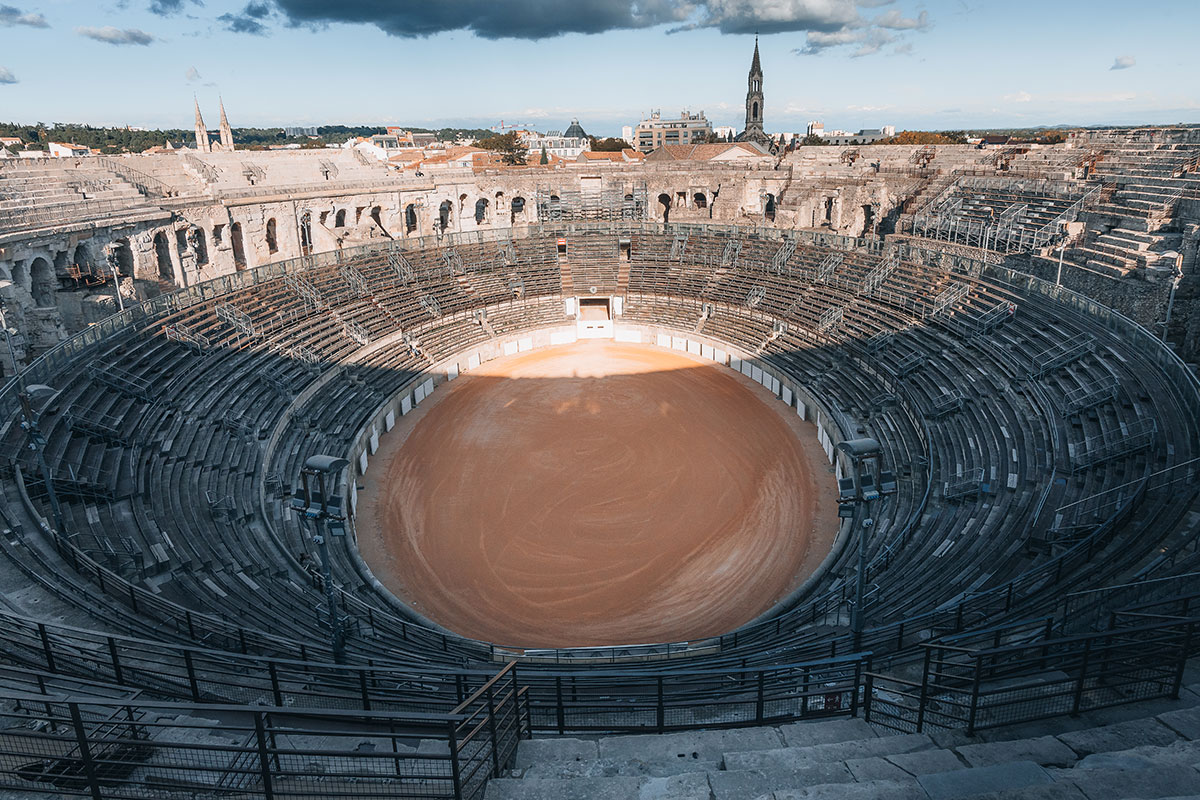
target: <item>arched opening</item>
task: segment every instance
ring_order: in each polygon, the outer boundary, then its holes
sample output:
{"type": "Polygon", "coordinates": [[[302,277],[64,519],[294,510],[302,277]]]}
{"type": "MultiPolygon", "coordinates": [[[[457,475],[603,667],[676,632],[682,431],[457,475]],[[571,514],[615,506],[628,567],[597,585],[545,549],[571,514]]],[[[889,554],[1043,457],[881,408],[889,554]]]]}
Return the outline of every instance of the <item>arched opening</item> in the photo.
{"type": "Polygon", "coordinates": [[[311,212],[306,211],[300,216],[299,229],[299,233],[301,254],[305,256],[312,254],[312,248],[311,212]]]}
{"type": "Polygon", "coordinates": [[[439,207],[438,227],[439,231],[444,231],[449,228],[453,209],[450,200],[444,200],[439,207]]]}
{"type": "Polygon", "coordinates": [[[832,197],[825,198],[824,213],[824,222],[828,224],[832,224],[832,216],[834,204],[834,198],[832,197]]]}
{"type": "Polygon", "coordinates": [[[121,277],[133,277],[133,256],[131,247],[127,238],[123,238],[114,241],[111,245],[111,256],[116,265],[118,275],[121,277]]]}
{"type": "Polygon", "coordinates": [[[271,218],[267,220],[266,229],[266,242],[269,253],[275,254],[278,250],[277,229],[276,218],[271,218]]]}
{"type": "Polygon", "coordinates": [[[54,306],[55,282],[55,276],[53,267],[50,261],[42,257],[38,257],[33,260],[30,267],[30,290],[36,307],[42,308],[54,306]]]}
{"type": "Polygon", "coordinates": [[[340,228],[345,227],[346,213],[345,209],[338,209],[335,216],[334,228],[340,228]]]}
{"type": "Polygon", "coordinates": [[[107,280],[108,276],[104,274],[104,271],[96,262],[91,251],[86,243],[80,243],[75,249],[70,261],[70,263],[77,271],[81,279],[85,279],[90,275],[94,275],[99,274],[103,280],[107,280]]]}
{"type": "Polygon", "coordinates": [[[767,220],[774,221],[776,214],[776,199],[773,194],[767,193],[765,198],[764,213],[767,220]]]}
{"type": "Polygon", "coordinates": [[[29,273],[24,261],[15,261],[12,268],[11,275],[11,279],[15,285],[19,286],[27,291],[30,290],[29,273]]]}
{"type": "Polygon", "coordinates": [[[695,193],[693,196],[693,204],[695,208],[704,209],[708,206],[706,195],[703,193],[695,193]]]}
{"type": "Polygon", "coordinates": [[[752,113],[751,118],[755,121],[759,119],[759,105],[757,101],[752,103],[752,113]]]}
{"type": "Polygon", "coordinates": [[[417,230],[418,222],[416,208],[414,204],[407,204],[404,214],[405,218],[405,234],[411,234],[417,230]]]}
{"type": "Polygon", "coordinates": [[[231,225],[230,232],[231,242],[235,267],[239,271],[245,269],[246,262],[241,224],[236,222],[231,225]]]}
{"type": "Polygon", "coordinates": [[[381,206],[375,205],[370,212],[370,217],[380,229],[386,231],[383,227],[381,217],[382,210],[381,206]]]}
{"type": "Polygon", "coordinates": [[[872,234],[874,225],[875,211],[873,205],[863,205],[862,208],[864,222],[861,236],[868,236],[872,234]]]}
{"type": "Polygon", "coordinates": [[[670,195],[665,193],[663,193],[658,196],[658,201],[661,207],[661,213],[662,221],[665,223],[669,222],[669,217],[672,201],[670,195]]]}
{"type": "Polygon", "coordinates": [[[487,216],[489,201],[481,197],[475,204],[475,221],[477,225],[483,224],[487,216]]]}
{"type": "Polygon", "coordinates": [[[162,280],[174,282],[174,272],[171,260],[167,238],[163,232],[159,231],[154,236],[153,240],[157,263],[158,276],[162,280]]]}
{"type": "Polygon", "coordinates": [[[512,199],[510,206],[510,224],[514,224],[518,217],[524,213],[526,201],[522,196],[517,196],[512,199]]]}
{"type": "Polygon", "coordinates": [[[196,256],[197,265],[203,265],[207,264],[209,259],[207,251],[206,236],[204,229],[198,226],[192,226],[188,232],[189,238],[196,256]]]}

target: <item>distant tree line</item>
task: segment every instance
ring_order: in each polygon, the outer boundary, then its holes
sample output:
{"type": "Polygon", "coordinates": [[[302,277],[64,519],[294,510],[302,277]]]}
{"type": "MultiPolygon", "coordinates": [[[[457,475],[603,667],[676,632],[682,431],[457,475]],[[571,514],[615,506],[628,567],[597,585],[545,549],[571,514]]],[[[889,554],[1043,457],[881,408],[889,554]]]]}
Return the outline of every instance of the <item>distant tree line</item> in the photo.
{"type": "MultiPolygon", "coordinates": [[[[171,142],[192,144],[195,132],[191,129],[168,129],[134,130],[122,127],[99,127],[74,123],[28,124],[10,122],[0,124],[0,136],[20,138],[27,149],[47,149],[48,142],[62,142],[98,149],[104,153],[140,152],[171,142]]],[[[385,126],[356,126],[330,125],[318,127],[316,139],[305,136],[287,136],[283,128],[233,128],[235,144],[246,149],[262,149],[274,145],[297,144],[303,147],[322,147],[326,144],[340,144],[352,138],[386,133],[385,126]]],[[[459,138],[478,138],[490,136],[491,132],[485,129],[457,128],[427,129],[423,128],[406,128],[417,133],[433,133],[439,141],[453,141],[459,138]]]]}

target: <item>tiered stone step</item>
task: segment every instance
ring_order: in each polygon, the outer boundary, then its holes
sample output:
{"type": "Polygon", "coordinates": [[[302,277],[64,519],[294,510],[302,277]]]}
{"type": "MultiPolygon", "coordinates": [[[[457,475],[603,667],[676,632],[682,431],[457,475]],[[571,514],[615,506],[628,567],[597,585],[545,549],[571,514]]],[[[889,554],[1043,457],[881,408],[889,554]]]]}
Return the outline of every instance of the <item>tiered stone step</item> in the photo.
{"type": "Polygon", "coordinates": [[[1057,735],[1046,734],[1038,725],[968,737],[958,732],[895,734],[874,728],[858,718],[734,730],[576,739],[538,739],[522,742],[512,776],[490,781],[485,800],[601,800],[627,798],[666,800],[799,800],[805,798],[880,798],[884,800],[949,800],[953,798],[1062,798],[1066,800],[1181,797],[1200,794],[1200,687],[1187,689],[1176,707],[1153,715],[1098,724],[1098,717],[1076,722],[1088,726],[1062,733],[1072,725],[1056,720],[1057,735]]]}

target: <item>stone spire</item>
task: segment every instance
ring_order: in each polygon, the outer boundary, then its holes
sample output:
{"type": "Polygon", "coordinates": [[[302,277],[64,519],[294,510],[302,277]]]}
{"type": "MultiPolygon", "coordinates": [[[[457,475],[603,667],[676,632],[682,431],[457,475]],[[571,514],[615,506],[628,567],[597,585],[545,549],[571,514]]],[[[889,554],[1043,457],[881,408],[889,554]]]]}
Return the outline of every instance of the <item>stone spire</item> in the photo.
{"type": "Polygon", "coordinates": [[[198,103],[198,99],[194,97],[195,105],[195,134],[197,151],[206,153],[211,152],[211,147],[207,129],[201,115],[198,103]]]}
{"type": "Polygon", "coordinates": [[[756,36],[754,52],[748,78],[748,89],[746,97],[746,106],[745,129],[738,137],[738,141],[755,142],[770,151],[772,144],[764,131],[763,116],[764,112],[763,73],[761,67],[757,36],[756,36]]]}
{"type": "Polygon", "coordinates": [[[227,119],[225,110],[223,105],[223,101],[219,97],[220,109],[220,139],[222,149],[226,151],[234,151],[234,146],[233,137],[231,128],[227,119]]]}

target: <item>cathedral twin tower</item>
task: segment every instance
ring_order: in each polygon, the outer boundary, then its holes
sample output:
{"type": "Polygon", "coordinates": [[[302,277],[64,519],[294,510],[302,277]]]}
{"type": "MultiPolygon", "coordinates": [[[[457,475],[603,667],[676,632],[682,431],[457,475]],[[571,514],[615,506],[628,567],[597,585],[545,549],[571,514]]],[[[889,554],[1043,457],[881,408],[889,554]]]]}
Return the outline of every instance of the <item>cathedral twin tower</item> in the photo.
{"type": "Polygon", "coordinates": [[[198,100],[195,100],[195,134],[197,151],[207,153],[218,151],[231,151],[235,149],[231,130],[222,101],[220,99],[219,144],[213,145],[199,109],[198,100]]]}

